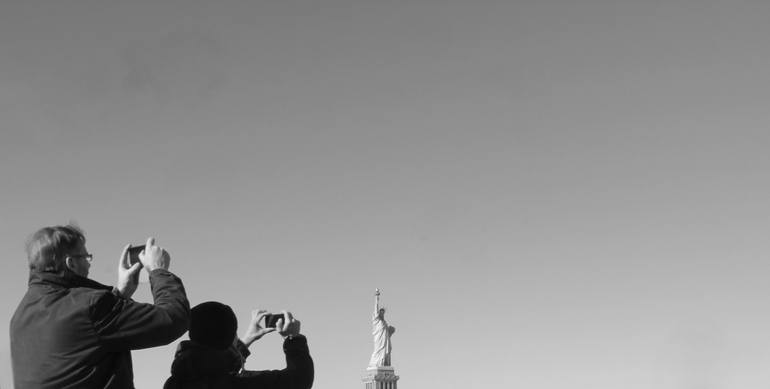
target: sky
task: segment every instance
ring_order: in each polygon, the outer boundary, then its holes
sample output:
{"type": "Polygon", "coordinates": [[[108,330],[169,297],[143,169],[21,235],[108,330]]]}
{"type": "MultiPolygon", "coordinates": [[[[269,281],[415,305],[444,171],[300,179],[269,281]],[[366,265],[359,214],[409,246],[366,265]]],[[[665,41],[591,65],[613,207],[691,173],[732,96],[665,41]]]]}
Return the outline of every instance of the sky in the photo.
{"type": "MultiPolygon", "coordinates": [[[[315,389],[360,389],[372,348],[370,320],[374,289],[380,287],[394,333],[392,359],[401,388],[672,388],[766,388],[770,380],[769,273],[770,103],[770,3],[755,1],[484,1],[388,0],[244,1],[4,1],[0,5],[0,240],[6,263],[0,278],[0,331],[8,334],[8,323],[25,290],[28,273],[23,242],[36,228],[75,221],[85,230],[93,259],[91,278],[114,285],[121,247],[154,236],[171,254],[171,271],[182,278],[192,305],[213,299],[231,305],[244,326],[252,309],[291,310],[302,323],[316,367],[315,389]]],[[[167,377],[177,340],[168,346],[133,352],[136,388],[159,388],[167,377]]],[[[277,334],[254,343],[247,369],[279,369],[285,366],[277,334]]],[[[12,387],[8,336],[0,337],[0,388],[12,387]]],[[[150,303],[149,285],[142,284],[134,299],[150,303]]]]}

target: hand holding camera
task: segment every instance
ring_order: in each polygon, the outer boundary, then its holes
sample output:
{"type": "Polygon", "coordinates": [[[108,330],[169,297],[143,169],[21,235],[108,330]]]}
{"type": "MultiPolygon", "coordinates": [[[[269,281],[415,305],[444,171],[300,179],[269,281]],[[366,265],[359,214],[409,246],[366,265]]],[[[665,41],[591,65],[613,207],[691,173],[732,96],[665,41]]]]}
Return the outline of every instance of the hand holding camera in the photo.
{"type": "Polygon", "coordinates": [[[159,268],[168,269],[170,258],[169,254],[162,248],[155,245],[155,238],[150,237],[145,245],[129,245],[125,246],[120,258],[118,270],[118,282],[116,286],[119,292],[123,297],[130,298],[136,290],[138,286],[140,269],[143,267],[147,268],[148,272],[159,268]]]}
{"type": "Polygon", "coordinates": [[[276,329],[266,324],[265,329],[259,324],[262,318],[269,315],[266,310],[254,310],[252,312],[251,321],[243,336],[241,340],[247,347],[252,343],[268,333],[275,331],[276,329]]]}
{"type": "Polygon", "coordinates": [[[139,274],[142,264],[132,260],[131,246],[127,245],[123,250],[120,258],[118,270],[118,281],[116,287],[121,296],[129,299],[137,289],[139,280],[139,274]]]}
{"type": "Polygon", "coordinates": [[[272,314],[266,315],[266,326],[275,328],[281,336],[285,337],[299,335],[300,331],[300,321],[295,319],[294,318],[291,312],[285,310],[278,314],[272,314]]]}
{"type": "Polygon", "coordinates": [[[149,237],[143,251],[138,254],[138,258],[142,265],[150,272],[156,269],[162,269],[166,270],[169,268],[170,260],[170,256],[167,251],[160,247],[155,245],[155,237],[149,237]]]}

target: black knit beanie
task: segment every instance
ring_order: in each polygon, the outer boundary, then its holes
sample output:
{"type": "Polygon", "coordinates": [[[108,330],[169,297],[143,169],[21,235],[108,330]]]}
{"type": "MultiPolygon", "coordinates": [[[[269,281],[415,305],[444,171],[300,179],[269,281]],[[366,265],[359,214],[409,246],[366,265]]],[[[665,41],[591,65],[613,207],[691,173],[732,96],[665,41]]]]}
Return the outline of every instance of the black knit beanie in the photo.
{"type": "Polygon", "coordinates": [[[198,343],[217,349],[225,349],[231,345],[235,339],[237,327],[237,319],[234,313],[230,307],[219,302],[209,301],[200,304],[191,309],[191,321],[189,331],[189,338],[198,343]]]}

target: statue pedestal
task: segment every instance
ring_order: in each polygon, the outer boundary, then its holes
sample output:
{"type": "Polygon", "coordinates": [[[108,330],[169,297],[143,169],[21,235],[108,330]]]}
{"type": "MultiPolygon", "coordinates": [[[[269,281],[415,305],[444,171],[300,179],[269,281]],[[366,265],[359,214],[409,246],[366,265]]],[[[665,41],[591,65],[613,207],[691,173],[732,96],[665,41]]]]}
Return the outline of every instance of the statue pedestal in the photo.
{"type": "Polygon", "coordinates": [[[367,367],[366,374],[363,378],[365,385],[365,389],[397,389],[397,383],[399,376],[395,375],[393,366],[382,366],[378,367],[367,367]]]}

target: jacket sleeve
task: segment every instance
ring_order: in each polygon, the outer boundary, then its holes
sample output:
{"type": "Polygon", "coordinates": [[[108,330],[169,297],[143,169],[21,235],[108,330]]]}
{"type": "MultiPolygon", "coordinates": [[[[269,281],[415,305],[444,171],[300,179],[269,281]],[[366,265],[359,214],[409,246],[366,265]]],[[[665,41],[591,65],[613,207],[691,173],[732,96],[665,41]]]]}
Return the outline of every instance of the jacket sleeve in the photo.
{"type": "Polygon", "coordinates": [[[312,387],[314,376],[314,365],[309,352],[306,337],[299,335],[292,339],[284,341],[283,347],[286,358],[287,367],[282,370],[248,371],[242,372],[239,376],[234,378],[234,388],[244,389],[263,388],[267,387],[275,389],[308,389],[312,387]]]}
{"type": "Polygon", "coordinates": [[[167,344],[178,338],[188,330],[189,324],[190,308],[183,285],[180,279],[169,271],[157,268],[150,273],[150,281],[154,304],[141,303],[118,296],[110,292],[106,292],[97,296],[92,303],[90,312],[94,328],[102,342],[110,349],[119,350],[148,348],[167,344]]]}
{"type": "Polygon", "coordinates": [[[236,342],[235,347],[236,351],[239,353],[241,358],[244,363],[250,354],[250,352],[248,348],[240,339],[236,338],[236,342]]]}

